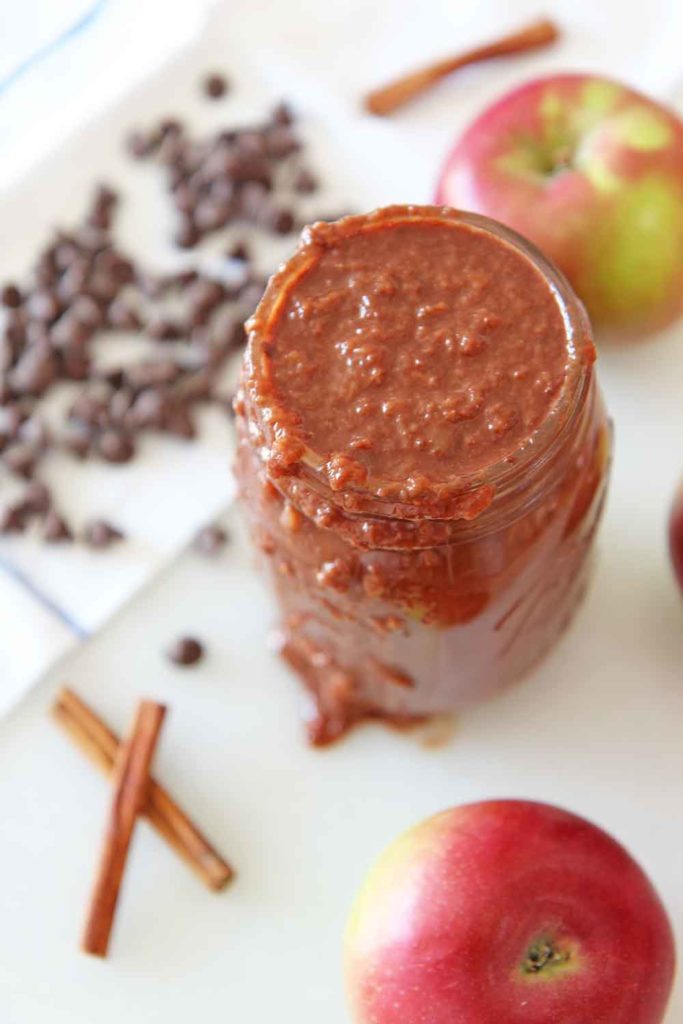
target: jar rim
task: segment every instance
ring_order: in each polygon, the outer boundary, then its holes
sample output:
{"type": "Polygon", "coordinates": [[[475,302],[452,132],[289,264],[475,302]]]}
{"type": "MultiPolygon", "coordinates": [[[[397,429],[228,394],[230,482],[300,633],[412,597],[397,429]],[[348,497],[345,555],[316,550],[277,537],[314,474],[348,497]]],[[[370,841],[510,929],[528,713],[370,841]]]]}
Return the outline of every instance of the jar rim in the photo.
{"type": "Polygon", "coordinates": [[[256,311],[247,323],[248,343],[243,386],[267,449],[287,424],[296,434],[296,425],[284,402],[277,402],[272,394],[266,396],[261,387],[269,375],[267,348],[292,289],[336,238],[413,223],[462,224],[492,235],[523,254],[546,279],[563,319],[568,360],[560,394],[546,417],[514,454],[469,474],[460,473],[411,493],[410,482],[369,477],[361,483],[350,483],[333,492],[324,470],[327,459],[301,440],[292,458],[276,466],[278,476],[295,472],[324,497],[351,514],[363,513],[400,519],[474,519],[496,498],[513,491],[520,481],[541,473],[565,442],[590,386],[595,352],[590,324],[586,311],[563,274],[533,244],[513,230],[485,216],[444,206],[407,205],[383,207],[370,213],[348,216],[331,223],[318,223],[304,229],[300,246],[272,277],[256,311]]]}

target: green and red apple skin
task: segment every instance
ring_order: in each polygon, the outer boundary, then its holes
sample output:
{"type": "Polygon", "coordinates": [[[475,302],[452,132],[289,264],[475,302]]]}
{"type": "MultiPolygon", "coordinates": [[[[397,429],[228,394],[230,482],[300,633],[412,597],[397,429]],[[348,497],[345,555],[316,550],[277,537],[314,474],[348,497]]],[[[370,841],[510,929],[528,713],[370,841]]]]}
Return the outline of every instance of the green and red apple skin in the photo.
{"type": "Polygon", "coordinates": [[[347,985],[354,1024],[661,1024],[668,1003],[674,969],[674,943],[668,917],[651,883],[626,850],[599,828],[572,814],[544,804],[503,799],[468,805],[442,813],[413,828],[389,847],[372,870],[357,899],[348,924],[345,947],[347,985]]]}
{"type": "Polygon", "coordinates": [[[482,113],[468,128],[446,160],[437,189],[437,202],[485,214],[506,224],[533,242],[563,270],[588,310],[595,325],[622,334],[641,334],[664,326],[683,313],[683,123],[672,111],[620,83],[589,75],[567,74],[535,80],[508,94],[482,113]]]}

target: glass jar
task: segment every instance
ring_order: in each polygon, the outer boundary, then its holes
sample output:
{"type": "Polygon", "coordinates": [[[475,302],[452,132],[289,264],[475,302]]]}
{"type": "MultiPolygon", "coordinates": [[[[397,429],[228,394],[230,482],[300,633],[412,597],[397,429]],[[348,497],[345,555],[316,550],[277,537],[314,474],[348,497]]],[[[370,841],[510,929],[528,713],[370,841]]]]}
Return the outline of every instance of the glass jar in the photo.
{"type": "MultiPolygon", "coordinates": [[[[381,719],[404,725],[482,701],[522,676],[552,647],[572,617],[588,583],[591,546],[605,495],[610,453],[610,428],[594,374],[594,351],[588,318],[564,278],[529,244],[500,225],[478,216],[443,209],[406,207],[383,212],[399,221],[428,216],[455,219],[520,249],[542,274],[561,309],[568,349],[579,355],[570,364],[552,416],[543,422],[523,450],[469,478],[460,478],[457,490],[418,488],[415,493],[342,473],[330,481],[328,453],[315,452],[303,445],[283,445],[288,412],[273,401],[265,340],[270,336],[285,299],[310,264],[305,244],[272,280],[249,328],[249,342],[236,406],[238,435],[236,471],[252,537],[267,563],[281,613],[282,654],[310,690],[315,710],[309,721],[309,736],[316,745],[332,741],[360,719],[381,719]]],[[[364,218],[348,218],[352,231],[364,218]]]]}

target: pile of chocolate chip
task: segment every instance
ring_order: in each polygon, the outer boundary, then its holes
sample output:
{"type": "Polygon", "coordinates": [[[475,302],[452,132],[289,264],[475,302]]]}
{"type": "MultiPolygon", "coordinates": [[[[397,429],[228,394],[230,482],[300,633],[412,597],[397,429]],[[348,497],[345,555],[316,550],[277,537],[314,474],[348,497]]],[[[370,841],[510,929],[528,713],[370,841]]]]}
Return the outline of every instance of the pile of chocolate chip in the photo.
{"type": "Polygon", "coordinates": [[[206,236],[235,223],[247,223],[277,234],[288,234],[300,226],[293,204],[281,201],[280,196],[312,193],[317,187],[316,177],[300,159],[302,144],[294,129],[292,112],[286,104],[279,104],[265,123],[256,126],[220,131],[207,139],[192,140],[179,120],[167,118],[147,134],[136,132],[129,138],[129,151],[138,159],[154,156],[165,167],[168,187],[178,215],[178,226],[174,241],[181,249],[193,248],[206,236]]]}
{"type": "MultiPolygon", "coordinates": [[[[196,435],[196,411],[199,403],[216,402],[229,416],[232,403],[223,383],[225,363],[244,344],[244,320],[255,308],[266,282],[253,272],[248,243],[236,241],[224,252],[226,263],[239,270],[234,285],[192,269],[166,276],[152,275],[117,247],[112,232],[120,196],[109,186],[99,186],[82,224],[70,231],[57,231],[37,257],[30,280],[25,284],[6,283],[0,295],[6,314],[0,342],[0,460],[6,473],[25,482],[23,493],[1,509],[0,533],[21,533],[36,522],[44,539],[50,542],[73,540],[73,530],[58,510],[58,500],[40,479],[42,461],[51,450],[62,450],[77,458],[124,463],[136,456],[144,433],[159,431],[192,440],[196,435]],[[105,333],[124,330],[144,340],[139,359],[115,367],[98,365],[92,344],[105,333]],[[45,411],[53,391],[67,383],[75,390],[67,407],[56,416],[45,411]],[[170,299],[180,311],[170,316],[166,310],[170,299]]],[[[296,196],[316,190],[316,180],[302,160],[302,145],[294,129],[291,110],[281,103],[260,126],[220,131],[207,138],[194,139],[177,119],[167,118],[149,132],[131,135],[128,150],[138,158],[154,158],[162,164],[179,220],[175,243],[186,250],[230,225],[243,224],[274,234],[288,234],[302,225],[296,209],[296,196]]],[[[86,525],[81,539],[96,549],[121,539],[121,532],[112,524],[97,520],[86,525]]],[[[226,91],[226,81],[219,75],[206,78],[205,93],[215,100],[226,91]]]]}

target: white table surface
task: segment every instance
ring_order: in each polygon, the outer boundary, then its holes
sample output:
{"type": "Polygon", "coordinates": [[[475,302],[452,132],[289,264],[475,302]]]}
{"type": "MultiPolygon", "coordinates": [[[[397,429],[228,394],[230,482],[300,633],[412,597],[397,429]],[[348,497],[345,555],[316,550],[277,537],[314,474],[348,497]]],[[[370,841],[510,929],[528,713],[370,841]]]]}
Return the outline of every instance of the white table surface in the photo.
{"type": "MultiPolygon", "coordinates": [[[[353,894],[374,855],[399,831],[430,812],[464,800],[503,795],[546,799],[585,814],[615,834],[636,854],[664,896],[683,948],[683,816],[679,794],[683,767],[683,607],[670,575],[663,534],[668,502],[683,462],[680,381],[683,377],[683,341],[680,329],[646,347],[602,353],[601,373],[618,434],[613,484],[600,539],[600,562],[590,597],[558,649],[529,681],[463,718],[449,746],[427,751],[417,739],[368,726],[324,754],[306,749],[299,724],[301,693],[264,643],[272,608],[251,565],[237,522],[232,547],[214,562],[188,551],[99,634],[58,666],[0,728],[0,1024],[180,1024],[189,1019],[260,1024],[284,1020],[307,1024],[346,1022],[339,963],[341,929],[353,894]],[[121,731],[142,694],[170,704],[156,772],[236,864],[240,877],[222,896],[208,895],[147,828],[140,827],[128,866],[110,959],[103,963],[84,958],[76,949],[107,804],[107,786],[51,724],[46,714],[57,687],[67,681],[121,731]],[[189,632],[207,639],[207,661],[189,671],[169,666],[161,651],[176,635],[189,632]]],[[[359,46],[358,61],[341,60],[334,40],[357,4],[309,5],[307,22],[281,18],[264,31],[264,53],[274,53],[278,37],[298,56],[297,79],[285,56],[263,71],[279,81],[325,80],[332,96],[347,95],[405,64],[407,55],[443,50],[443,6],[422,4],[429,15],[411,30],[406,3],[386,12],[365,8],[374,32],[394,41],[395,51],[359,46]]],[[[446,142],[443,93],[407,114],[402,126],[421,142],[411,199],[427,198],[434,163],[446,142]]],[[[548,4],[576,26],[579,6],[585,13],[586,52],[596,61],[602,43],[595,32],[618,7],[625,35],[636,30],[626,5],[548,4]]],[[[401,125],[381,126],[358,124],[349,145],[360,161],[369,134],[399,153],[401,125]]],[[[375,196],[398,190],[408,171],[371,167],[375,196]]],[[[493,95],[525,72],[507,67],[480,78],[482,94],[493,95]]],[[[678,985],[666,1024],[683,1018],[683,989],[678,985]]],[[[654,88],[654,57],[641,72],[654,88]]],[[[240,32],[249,33],[253,12],[242,18],[240,32]]],[[[520,1],[520,17],[534,8],[520,1]]]]}

